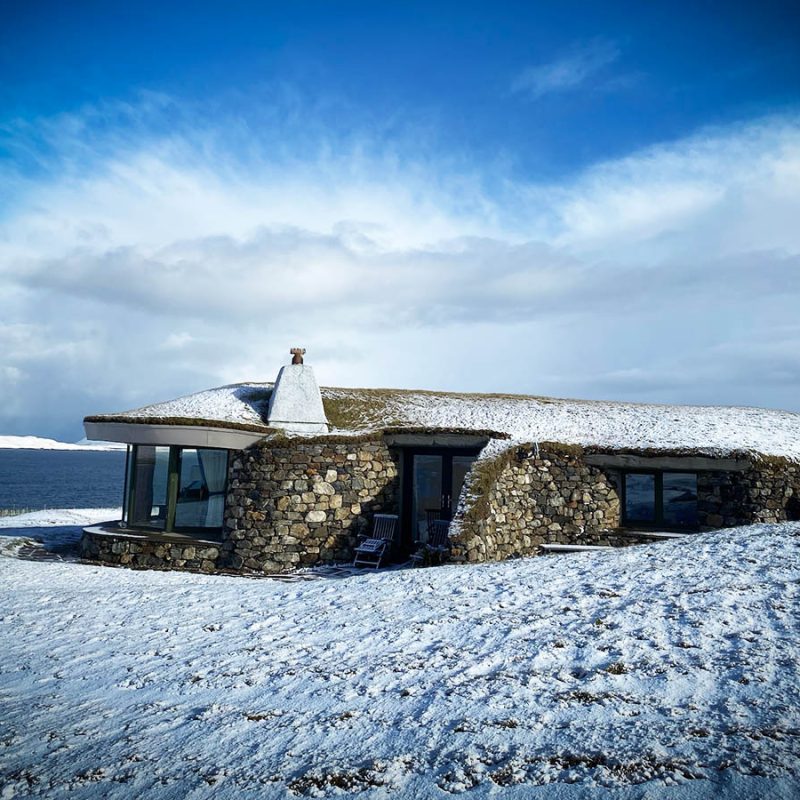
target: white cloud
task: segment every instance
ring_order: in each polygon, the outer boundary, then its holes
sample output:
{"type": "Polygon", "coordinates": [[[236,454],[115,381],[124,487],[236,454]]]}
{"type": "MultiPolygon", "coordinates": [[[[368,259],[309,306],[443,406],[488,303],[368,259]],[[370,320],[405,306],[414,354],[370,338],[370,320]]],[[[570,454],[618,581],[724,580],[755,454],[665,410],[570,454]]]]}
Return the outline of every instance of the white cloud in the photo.
{"type": "Polygon", "coordinates": [[[7,174],[14,193],[0,220],[0,378],[11,401],[0,406],[0,431],[78,436],[77,422],[84,414],[130,407],[224,382],[272,379],[293,344],[305,345],[323,383],[411,386],[673,401],[726,402],[798,407],[799,362],[778,347],[800,303],[800,122],[796,117],[771,118],[696,135],[603,164],[556,185],[523,185],[417,147],[412,158],[364,138],[292,156],[279,129],[237,135],[233,151],[220,132],[236,125],[188,116],[188,124],[163,126],[137,118],[97,132],[87,120],[42,126],[33,144],[14,130],[20,149],[37,153],[47,169],[7,174]]]}
{"type": "Polygon", "coordinates": [[[618,47],[612,42],[601,39],[596,39],[588,43],[574,47],[567,53],[549,62],[525,68],[514,79],[511,84],[512,93],[524,94],[533,100],[550,93],[572,90],[584,84],[618,59],[620,54],[618,47]]]}
{"type": "MultiPolygon", "coordinates": [[[[653,147],[619,160],[593,167],[568,187],[563,187],[558,202],[561,224],[557,242],[588,250],[634,250],[644,241],[651,252],[658,238],[675,237],[690,245],[704,247],[703,257],[717,257],[752,250],[772,248],[796,253],[800,247],[800,229],[790,221],[800,214],[800,134],[797,117],[773,117],[746,125],[704,131],[674,143],[653,147]]],[[[675,252],[674,240],[667,247],[675,252]]]]}

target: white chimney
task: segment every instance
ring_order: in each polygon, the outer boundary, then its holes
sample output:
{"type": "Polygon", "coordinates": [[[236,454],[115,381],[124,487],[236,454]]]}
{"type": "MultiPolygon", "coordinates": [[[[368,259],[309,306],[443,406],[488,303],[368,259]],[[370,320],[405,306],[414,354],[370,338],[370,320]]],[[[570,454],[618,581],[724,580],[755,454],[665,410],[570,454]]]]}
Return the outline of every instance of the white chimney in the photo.
{"type": "Polygon", "coordinates": [[[289,432],[311,434],[328,432],[329,428],[322,401],[321,393],[312,368],[303,364],[304,348],[293,348],[290,352],[293,356],[292,364],[282,367],[279,373],[270,398],[268,413],[268,426],[283,429],[289,432]]]}

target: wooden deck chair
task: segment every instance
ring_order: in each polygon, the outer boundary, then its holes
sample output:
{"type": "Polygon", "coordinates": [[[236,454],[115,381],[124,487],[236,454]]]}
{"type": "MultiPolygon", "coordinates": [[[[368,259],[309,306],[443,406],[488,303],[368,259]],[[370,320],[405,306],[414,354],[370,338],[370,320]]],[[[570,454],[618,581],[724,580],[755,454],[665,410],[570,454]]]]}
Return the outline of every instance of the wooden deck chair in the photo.
{"type": "Polygon", "coordinates": [[[373,520],[373,530],[371,535],[363,540],[355,549],[354,566],[371,566],[378,569],[384,556],[388,553],[394,541],[400,518],[396,515],[384,514],[375,514],[373,520]]]}
{"type": "Polygon", "coordinates": [[[432,534],[432,527],[435,522],[441,520],[442,510],[441,508],[436,508],[434,509],[425,509],[426,521],[426,539],[429,540],[432,534]]]}
{"type": "Polygon", "coordinates": [[[415,564],[441,562],[443,558],[450,550],[449,531],[450,521],[441,519],[437,519],[432,521],[429,528],[428,537],[428,541],[422,544],[414,554],[412,554],[411,559],[415,564]]]}

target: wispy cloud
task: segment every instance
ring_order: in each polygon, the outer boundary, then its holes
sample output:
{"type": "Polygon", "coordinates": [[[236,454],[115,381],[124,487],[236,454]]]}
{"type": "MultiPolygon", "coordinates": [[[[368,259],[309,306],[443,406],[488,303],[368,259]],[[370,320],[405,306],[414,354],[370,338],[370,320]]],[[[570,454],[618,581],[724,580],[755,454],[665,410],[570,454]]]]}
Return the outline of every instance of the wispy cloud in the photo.
{"type": "Polygon", "coordinates": [[[600,73],[619,58],[620,52],[616,44],[604,39],[595,39],[588,43],[576,46],[561,56],[549,62],[524,68],[511,82],[511,93],[523,94],[532,99],[537,99],[547,94],[572,90],[586,83],[600,73]]]}
{"type": "Polygon", "coordinates": [[[87,413],[129,407],[222,382],[271,379],[288,346],[301,342],[324,383],[512,391],[677,401],[734,402],[798,407],[800,365],[779,342],[800,348],[797,330],[786,334],[800,299],[800,117],[778,117],[712,130],[596,166],[566,182],[538,186],[486,174],[429,148],[389,149],[367,131],[356,138],[325,137],[299,155],[291,150],[292,130],[278,124],[253,131],[239,119],[215,120],[182,108],[177,116],[166,101],[155,110],[127,109],[137,122],[81,119],[37,127],[33,144],[23,130],[10,133],[17,148],[29,148],[45,168],[9,169],[0,177],[13,195],[0,217],[0,392],[0,430],[61,434],[87,413]],[[499,354],[514,351],[514,368],[499,354]]]}

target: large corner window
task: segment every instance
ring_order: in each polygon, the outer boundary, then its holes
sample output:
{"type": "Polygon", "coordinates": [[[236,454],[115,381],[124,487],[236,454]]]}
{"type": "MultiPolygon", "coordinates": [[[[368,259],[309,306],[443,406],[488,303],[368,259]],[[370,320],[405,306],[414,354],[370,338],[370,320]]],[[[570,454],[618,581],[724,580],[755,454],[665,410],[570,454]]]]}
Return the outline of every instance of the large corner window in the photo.
{"type": "Polygon", "coordinates": [[[123,519],[128,527],[167,532],[219,532],[223,525],[225,499],[227,484],[228,450],[166,446],[137,445],[131,448],[128,454],[126,499],[123,519]]]}
{"type": "Polygon", "coordinates": [[[697,473],[679,472],[626,472],[623,477],[624,485],[623,524],[629,526],[657,527],[662,526],[669,529],[694,528],[698,525],[697,492],[697,473]]]}

